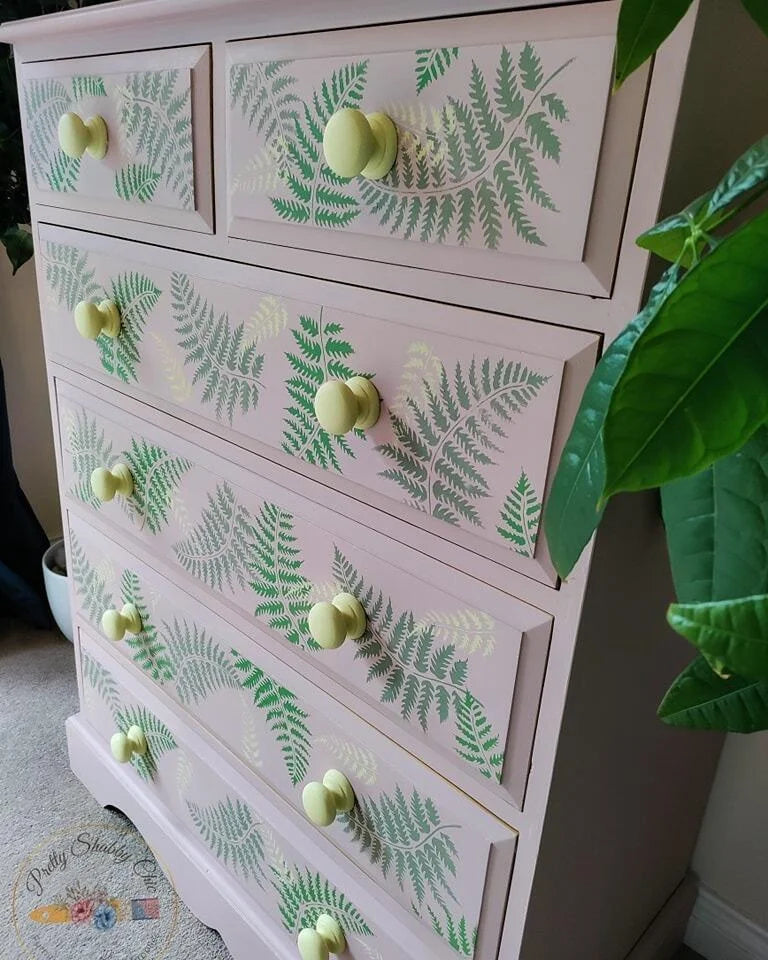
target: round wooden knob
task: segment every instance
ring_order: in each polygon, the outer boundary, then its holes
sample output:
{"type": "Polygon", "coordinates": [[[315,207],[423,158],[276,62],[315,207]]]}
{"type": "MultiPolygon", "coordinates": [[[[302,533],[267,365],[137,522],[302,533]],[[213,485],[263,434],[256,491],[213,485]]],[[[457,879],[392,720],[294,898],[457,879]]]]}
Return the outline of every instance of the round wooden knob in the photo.
{"type": "Polygon", "coordinates": [[[374,384],[367,378],[356,376],[346,381],[332,380],[322,384],[315,395],[314,409],[318,422],[329,433],[336,435],[346,434],[354,429],[364,430],[373,426],[378,420],[380,413],[380,399],[374,384]]]}
{"type": "Polygon", "coordinates": [[[321,782],[314,781],[307,784],[304,788],[302,795],[302,803],[307,817],[317,826],[326,827],[333,823],[338,813],[349,812],[354,807],[355,799],[353,788],[344,774],[333,769],[327,771],[321,782]]]}
{"type": "Polygon", "coordinates": [[[330,169],[340,177],[351,178],[359,174],[370,179],[380,179],[388,173],[394,164],[397,152],[397,130],[391,119],[383,113],[364,114],[359,109],[345,108],[333,113],[324,130],[323,145],[326,162],[330,169]]]}
{"type": "Polygon", "coordinates": [[[120,330],[120,312],[113,300],[105,299],[98,304],[87,301],[82,301],[77,304],[74,313],[74,321],[79,334],[86,339],[94,340],[102,333],[111,338],[117,337],[120,330]]]}
{"type": "Polygon", "coordinates": [[[106,154],[108,143],[108,133],[106,124],[103,118],[99,116],[93,116],[84,121],[77,113],[69,112],[61,116],[58,126],[58,139],[61,150],[67,155],[74,158],[81,158],[85,152],[96,159],[102,159],[106,154]]]}
{"type": "Polygon", "coordinates": [[[365,631],[367,623],[365,611],[358,599],[349,593],[338,593],[331,602],[324,601],[314,604],[309,612],[308,619],[309,630],[314,640],[324,649],[335,649],[342,645],[346,639],[356,639],[362,636],[365,631]]]}
{"type": "Polygon", "coordinates": [[[120,763],[128,763],[134,755],[141,756],[147,752],[148,745],[145,734],[139,726],[133,725],[128,729],[127,733],[117,732],[111,737],[110,745],[113,757],[120,763]]]}
{"type": "Polygon", "coordinates": [[[101,621],[103,632],[109,640],[116,642],[122,640],[126,632],[132,634],[137,634],[141,632],[143,627],[139,611],[133,603],[126,603],[121,610],[109,609],[103,613],[101,621]]]}
{"type": "Polygon", "coordinates": [[[112,500],[117,493],[127,498],[133,491],[133,479],[127,464],[117,464],[111,469],[103,467],[96,468],[91,475],[91,488],[94,495],[99,501],[106,502],[112,500]]]}
{"type": "Polygon", "coordinates": [[[344,931],[336,919],[327,914],[322,914],[318,917],[315,927],[302,929],[299,934],[297,943],[301,960],[329,960],[329,956],[343,953],[347,946],[344,931]]]}

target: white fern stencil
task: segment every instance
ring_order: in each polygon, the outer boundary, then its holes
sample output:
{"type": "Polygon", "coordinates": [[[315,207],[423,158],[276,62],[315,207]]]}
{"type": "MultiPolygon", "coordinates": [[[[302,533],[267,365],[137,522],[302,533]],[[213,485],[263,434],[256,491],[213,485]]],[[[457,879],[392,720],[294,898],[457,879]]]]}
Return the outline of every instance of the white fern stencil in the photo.
{"type": "Polygon", "coordinates": [[[313,583],[310,587],[306,597],[312,605],[319,602],[330,602],[339,593],[344,589],[335,581],[323,581],[325,582],[313,583]]]}
{"type": "Polygon", "coordinates": [[[258,728],[252,701],[247,691],[239,690],[239,696],[242,720],[241,735],[241,748],[244,758],[251,767],[258,768],[262,766],[258,728]]]}
{"type": "Polygon", "coordinates": [[[436,388],[443,371],[443,363],[435,353],[431,345],[424,341],[412,341],[407,347],[406,358],[401,375],[401,379],[390,408],[393,413],[412,425],[415,413],[407,403],[409,397],[419,405],[424,405],[428,388],[436,388]]]}
{"type": "Polygon", "coordinates": [[[368,960],[384,960],[383,955],[375,948],[358,937],[353,937],[353,940],[360,945],[361,951],[355,951],[356,955],[360,956],[361,954],[368,958],[368,960]]]}
{"type": "Polygon", "coordinates": [[[104,581],[106,585],[111,587],[117,584],[117,578],[114,566],[109,558],[102,555],[94,566],[94,570],[97,576],[104,581]]]}
{"type": "Polygon", "coordinates": [[[188,401],[192,394],[192,384],[184,369],[183,365],[168,342],[154,331],[151,335],[155,343],[164,377],[169,385],[172,397],[176,402],[183,403],[188,401]]]}
{"type": "Polygon", "coordinates": [[[455,110],[450,106],[432,107],[423,102],[391,102],[386,107],[386,113],[395,123],[398,129],[398,150],[407,152],[416,160],[428,163],[445,162],[448,156],[448,150],[445,138],[455,132],[457,125],[455,110]]]}
{"type": "Polygon", "coordinates": [[[262,194],[267,193],[279,187],[282,179],[280,169],[281,157],[285,152],[275,143],[262,148],[252,155],[234,177],[232,185],[233,194],[262,194]]]}
{"type": "Polygon", "coordinates": [[[255,310],[244,323],[244,342],[257,343],[277,337],[286,328],[288,321],[288,312],[285,302],[282,298],[267,294],[260,299],[255,310]]]}
{"type": "Polygon", "coordinates": [[[194,776],[194,767],[189,757],[184,751],[180,750],[177,757],[176,764],[176,787],[178,794],[181,799],[185,799],[194,776]]]}
{"type": "Polygon", "coordinates": [[[184,536],[188,536],[194,528],[194,524],[192,523],[186,503],[184,499],[181,495],[177,494],[172,503],[171,510],[171,515],[177,526],[184,536]]]}
{"type": "Polygon", "coordinates": [[[325,734],[315,737],[314,743],[325,747],[340,763],[343,769],[354,774],[356,778],[370,786],[376,785],[378,773],[378,761],[374,754],[366,748],[345,740],[333,734],[325,734]]]}
{"type": "Polygon", "coordinates": [[[293,873],[279,844],[272,830],[264,823],[261,829],[266,863],[277,880],[290,879],[293,873]]]}
{"type": "Polygon", "coordinates": [[[427,611],[419,622],[419,626],[433,629],[437,639],[455,646],[469,653],[480,653],[484,656],[490,656],[494,651],[496,643],[496,621],[485,612],[472,608],[465,608],[448,612],[442,611],[427,611]]]}
{"type": "MultiPolygon", "coordinates": [[[[135,138],[127,135],[126,129],[124,124],[118,123],[113,125],[117,138],[117,143],[119,154],[124,162],[131,161],[135,161],[138,157],[138,152],[135,145],[135,138]]],[[[111,98],[114,104],[115,111],[118,115],[123,105],[130,97],[130,93],[127,86],[116,84],[111,91],[111,98]]],[[[113,134],[112,129],[109,134],[113,134]]]]}

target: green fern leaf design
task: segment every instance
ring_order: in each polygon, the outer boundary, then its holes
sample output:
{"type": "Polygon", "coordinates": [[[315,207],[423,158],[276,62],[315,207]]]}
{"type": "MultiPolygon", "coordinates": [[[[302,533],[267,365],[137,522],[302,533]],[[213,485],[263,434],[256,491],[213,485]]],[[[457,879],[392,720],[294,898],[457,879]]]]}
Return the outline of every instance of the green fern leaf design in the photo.
{"type": "Polygon", "coordinates": [[[80,170],[81,158],[70,156],[57,149],[52,157],[46,177],[47,182],[51,190],[62,193],[75,192],[80,170]]]}
{"type": "Polygon", "coordinates": [[[119,198],[128,202],[148,203],[152,199],[162,176],[147,163],[132,163],[124,166],[115,172],[114,190],[119,198]]]}
{"type": "Polygon", "coordinates": [[[446,48],[424,49],[416,50],[416,84],[417,94],[421,93],[424,89],[436,80],[444,75],[449,67],[459,57],[459,47],[446,48]]]}
{"type": "Polygon", "coordinates": [[[227,313],[216,315],[213,306],[196,291],[189,277],[182,273],[173,273],[171,278],[172,308],[180,346],[185,352],[185,364],[194,367],[193,384],[202,384],[201,402],[213,404],[216,418],[232,424],[236,411],[245,414],[257,405],[262,387],[260,379],[264,362],[264,355],[257,352],[255,343],[248,339],[244,321],[235,327],[230,323],[227,313]]]}
{"type": "MultiPolygon", "coordinates": [[[[346,362],[354,355],[354,347],[342,337],[343,327],[339,322],[324,322],[322,307],[319,320],[303,315],[299,318],[299,327],[290,330],[299,351],[285,353],[293,374],[286,382],[286,389],[292,402],[285,410],[282,446],[283,450],[299,459],[324,468],[342,472],[339,460],[339,454],[354,458],[354,453],[345,437],[330,435],[320,426],[314,411],[314,400],[317,390],[328,379],[346,380],[358,374],[346,362]]],[[[362,438],[366,435],[361,431],[355,431],[356,435],[362,438]]]]}
{"type": "Polygon", "coordinates": [[[463,696],[456,696],[455,703],[457,728],[456,739],[456,751],[460,757],[477,767],[479,771],[484,777],[497,783],[501,782],[504,754],[499,749],[499,736],[495,734],[491,725],[484,713],[482,706],[468,690],[463,696]]]}
{"type": "Polygon", "coordinates": [[[308,870],[301,871],[297,868],[285,871],[272,866],[273,883],[279,898],[278,906],[284,927],[292,934],[296,934],[305,927],[314,927],[320,914],[327,913],[337,920],[347,935],[370,936],[372,932],[364,917],[352,901],[319,873],[308,870]]]}
{"type": "Polygon", "coordinates": [[[256,607],[253,615],[264,620],[290,643],[308,650],[319,649],[309,632],[307,618],[311,605],[310,593],[312,584],[301,573],[302,561],[293,530],[293,516],[273,504],[265,502],[254,525],[253,557],[250,566],[255,578],[250,585],[261,601],[256,607]]]}
{"type": "Polygon", "coordinates": [[[174,456],[158,445],[149,443],[143,439],[132,438],[130,449],[123,454],[132,474],[134,486],[132,496],[122,502],[141,530],[145,527],[155,536],[167,524],[174,494],[183,476],[193,465],[185,458],[174,456]]]}
{"type": "Polygon", "coordinates": [[[120,312],[121,322],[119,336],[113,338],[101,335],[96,340],[102,365],[105,371],[126,383],[137,382],[136,366],[140,360],[140,347],[146,323],[162,292],[149,277],[134,271],[116,276],[110,282],[110,287],[106,295],[116,303],[120,312]]]}
{"type": "Polygon", "coordinates": [[[24,84],[23,91],[27,121],[26,141],[28,146],[28,158],[32,178],[38,187],[46,187],[58,192],[71,192],[76,188],[80,167],[80,159],[67,157],[58,147],[57,125],[61,115],[72,110],[74,105],[71,95],[62,81],[52,78],[39,80],[35,79],[29,80],[24,84]]]}
{"type": "Polygon", "coordinates": [[[120,700],[119,689],[112,673],[97,661],[91,658],[86,652],[81,650],[81,670],[84,681],[88,683],[91,688],[95,690],[108,706],[114,716],[120,710],[120,700]]]}
{"type": "Polygon", "coordinates": [[[287,71],[293,61],[284,60],[233,65],[230,72],[230,94],[232,107],[239,107],[242,115],[255,134],[263,137],[277,166],[278,175],[282,175],[287,163],[287,147],[292,136],[302,103],[294,89],[298,80],[287,71]]]}
{"type": "Polygon", "coordinates": [[[142,730],[147,740],[147,752],[142,756],[132,756],[131,763],[142,778],[148,781],[154,778],[157,768],[157,763],[161,756],[177,748],[177,744],[170,730],[153,713],[143,706],[126,706],[118,710],[115,717],[118,729],[125,734],[131,726],[138,725],[142,730]]]}
{"type": "Polygon", "coordinates": [[[532,558],[534,554],[542,505],[526,473],[522,470],[518,481],[507,497],[501,510],[500,523],[496,530],[503,538],[511,543],[516,553],[527,558],[532,558]]]}
{"type": "Polygon", "coordinates": [[[43,260],[45,268],[46,282],[57,303],[66,307],[68,311],[73,311],[79,301],[92,299],[100,289],[95,280],[95,270],[89,267],[88,254],[73,246],[50,242],[44,244],[43,260]]]}
{"type": "Polygon", "coordinates": [[[242,589],[247,583],[253,533],[252,518],[247,508],[238,501],[232,488],[224,482],[217,485],[213,494],[207,494],[208,506],[203,509],[200,520],[187,537],[173,545],[173,550],[179,563],[187,573],[220,592],[226,586],[232,592],[237,584],[242,589]]]}
{"type": "Polygon", "coordinates": [[[119,90],[119,122],[137,157],[156,172],[165,184],[179,200],[184,209],[194,209],[193,147],[190,90],[186,89],[176,92],[179,70],[137,72],[129,75],[119,90]]]}
{"type": "Polygon", "coordinates": [[[360,797],[352,811],[338,818],[345,831],[369,858],[372,864],[378,865],[385,879],[392,870],[402,891],[406,891],[406,883],[420,907],[428,892],[440,904],[446,896],[456,901],[449,878],[456,876],[457,849],[451,837],[451,831],[460,830],[459,824],[444,824],[436,806],[430,798],[424,798],[414,789],[408,798],[398,785],[393,796],[383,793],[376,799],[370,796],[360,797]]]}
{"type": "Polygon", "coordinates": [[[556,205],[542,184],[540,161],[560,161],[561,139],[554,125],[568,122],[567,106],[551,86],[572,61],[564,62],[545,79],[539,57],[532,45],[526,44],[516,61],[508,48],[502,46],[494,74],[488,78],[476,63],[472,63],[466,100],[451,96],[436,118],[417,131],[408,126],[401,130],[398,157],[393,170],[383,180],[358,182],[359,195],[370,213],[395,236],[418,239],[422,242],[482,243],[485,248],[499,249],[508,226],[526,244],[545,245],[534,219],[538,208],[556,212],[556,205]]]}
{"type": "Polygon", "coordinates": [[[382,703],[397,705],[404,721],[417,721],[425,732],[435,714],[441,724],[447,720],[453,708],[454,694],[464,694],[467,671],[467,660],[457,658],[454,644],[437,645],[434,625],[419,625],[411,611],[398,612],[392,604],[392,600],[374,587],[366,584],[358,571],[338,548],[334,547],[333,575],[343,589],[357,597],[366,611],[368,622],[365,634],[357,642],[356,659],[370,661],[366,681],[382,683],[380,698],[382,703]]]}
{"type": "Polygon", "coordinates": [[[266,877],[264,870],[264,842],[259,829],[261,823],[252,809],[239,798],[226,797],[222,802],[205,807],[188,800],[187,805],[191,818],[203,840],[219,860],[246,880],[253,879],[261,888],[266,877]]]}
{"type": "Polygon", "coordinates": [[[140,580],[137,574],[130,570],[124,570],[121,579],[122,604],[132,603],[137,609],[142,623],[142,631],[135,635],[126,633],[124,640],[132,653],[133,661],[156,682],[161,684],[173,680],[173,667],[165,644],[158,634],[143,594],[140,580]]]}
{"type": "Polygon", "coordinates": [[[466,521],[475,526],[481,526],[477,503],[491,494],[483,470],[494,463],[493,455],[501,452],[500,442],[506,438],[506,427],[537,395],[548,378],[518,362],[485,358],[479,361],[474,356],[468,367],[457,362],[452,378],[443,367],[438,385],[425,379],[418,402],[409,396],[405,402],[408,418],[390,413],[395,441],[377,446],[376,450],[393,463],[380,475],[395,482],[405,493],[411,505],[453,525],[466,521]]]}
{"type": "Polygon", "coordinates": [[[72,581],[76,593],[80,599],[82,612],[92,624],[99,626],[104,611],[114,607],[113,597],[107,586],[105,579],[99,575],[91,564],[85,551],[79,541],[75,533],[71,530],[69,544],[70,548],[68,560],[72,581]]]}
{"type": "Polygon", "coordinates": [[[361,62],[345,65],[332,73],[331,77],[323,80],[318,91],[314,92],[311,104],[304,103],[286,143],[286,164],[281,176],[289,196],[270,197],[273,208],[281,219],[327,227],[346,227],[359,215],[358,200],[345,188],[349,181],[337,175],[326,165],[322,146],[323,132],[330,117],[342,107],[359,108],[366,81],[368,61],[361,62]]]}
{"type": "Polygon", "coordinates": [[[216,691],[223,688],[237,689],[238,679],[227,654],[206,632],[196,624],[174,618],[173,623],[163,622],[162,631],[172,669],[176,692],[181,703],[185,705],[200,703],[216,691]]]}
{"type": "Polygon", "coordinates": [[[103,429],[100,429],[96,420],[90,417],[84,409],[78,408],[73,422],[66,436],[72,470],[76,478],[70,494],[97,510],[101,507],[101,501],[97,499],[93,493],[90,480],[92,472],[98,467],[109,465],[112,460],[112,446],[103,429]]]}
{"type": "Polygon", "coordinates": [[[252,692],[255,706],[265,712],[267,724],[280,748],[291,783],[294,787],[306,777],[311,750],[310,732],[306,722],[309,715],[297,705],[296,694],[278,683],[263,670],[233,649],[234,667],[245,675],[239,679],[243,687],[252,692]]]}
{"type": "Polygon", "coordinates": [[[81,100],[87,97],[108,96],[103,78],[96,75],[77,75],[72,77],[72,95],[75,101],[81,100]]]}
{"type": "Polygon", "coordinates": [[[445,905],[441,903],[442,918],[428,906],[427,908],[434,932],[443,939],[459,954],[470,958],[474,956],[477,936],[477,926],[470,933],[470,926],[464,915],[458,918],[454,917],[445,905]]]}

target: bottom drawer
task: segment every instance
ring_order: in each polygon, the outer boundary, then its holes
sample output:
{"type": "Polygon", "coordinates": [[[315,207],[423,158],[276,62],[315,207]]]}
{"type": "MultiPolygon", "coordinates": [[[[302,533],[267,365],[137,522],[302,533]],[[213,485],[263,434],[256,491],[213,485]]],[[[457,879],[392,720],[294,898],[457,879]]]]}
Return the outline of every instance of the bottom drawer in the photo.
{"type": "MultiPolygon", "coordinates": [[[[346,872],[304,833],[303,825],[231,770],[168,709],[138,684],[79,625],[78,636],[82,712],[90,727],[133,767],[149,797],[160,802],[178,822],[192,843],[211,852],[247,895],[283,933],[287,947],[302,936],[309,940],[321,916],[331,916],[345,934],[347,957],[359,960],[406,960],[411,957],[454,958],[457,954],[437,937],[426,937],[394,901],[390,908],[380,889],[365,876],[346,872]],[[135,728],[144,736],[146,753],[136,752],[141,743],[135,728]]],[[[463,955],[472,955],[472,944],[467,940],[463,955]]],[[[302,956],[317,956],[308,949],[302,956]]]]}

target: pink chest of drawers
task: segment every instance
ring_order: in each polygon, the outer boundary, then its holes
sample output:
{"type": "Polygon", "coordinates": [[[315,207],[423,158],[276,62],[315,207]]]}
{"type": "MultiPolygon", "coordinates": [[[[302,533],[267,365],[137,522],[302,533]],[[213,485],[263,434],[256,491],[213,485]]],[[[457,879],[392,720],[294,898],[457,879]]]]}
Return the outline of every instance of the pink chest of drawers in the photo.
{"type": "MultiPolygon", "coordinates": [[[[603,338],[613,336],[640,301],[646,261],[631,239],[656,216],[694,19],[693,11],[657,57],[612,97],[609,93],[618,3],[540,5],[449,0],[406,4],[143,0],[11,25],[4,34],[16,47],[39,283],[77,638],[81,709],[67,724],[72,768],[101,802],[122,808],[157,849],[190,908],[221,933],[234,957],[519,960],[663,960],[691,906],[684,875],[713,761],[713,744],[657,725],[653,709],[659,686],[683,654],[657,626],[667,589],[653,503],[618,504],[568,583],[558,581],[538,527],[555,465],[603,338]],[[378,179],[339,174],[328,129],[351,108],[394,131],[392,169],[378,179]]],[[[340,137],[343,164],[369,149],[365,125],[340,137]]]]}

